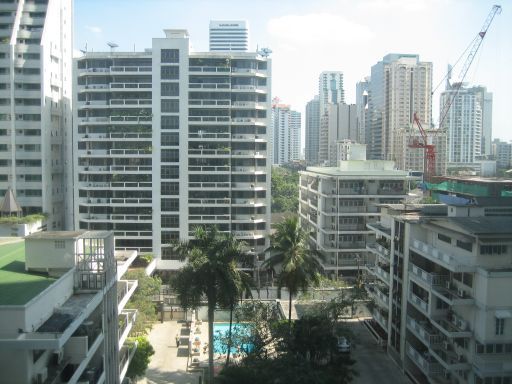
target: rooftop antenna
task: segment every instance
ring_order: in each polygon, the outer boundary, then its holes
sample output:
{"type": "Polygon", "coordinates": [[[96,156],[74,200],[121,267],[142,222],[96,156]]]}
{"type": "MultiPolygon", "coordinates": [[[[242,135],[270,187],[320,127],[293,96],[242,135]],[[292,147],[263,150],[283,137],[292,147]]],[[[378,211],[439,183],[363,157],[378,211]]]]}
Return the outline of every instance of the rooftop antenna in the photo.
{"type": "Polygon", "coordinates": [[[110,51],[111,53],[114,52],[115,48],[119,47],[117,46],[119,45],[113,42],[107,42],[107,44],[110,48],[110,51]]]}
{"type": "Polygon", "coordinates": [[[257,50],[257,53],[263,57],[267,58],[272,52],[273,51],[269,48],[262,48],[259,50],[257,50]]]}

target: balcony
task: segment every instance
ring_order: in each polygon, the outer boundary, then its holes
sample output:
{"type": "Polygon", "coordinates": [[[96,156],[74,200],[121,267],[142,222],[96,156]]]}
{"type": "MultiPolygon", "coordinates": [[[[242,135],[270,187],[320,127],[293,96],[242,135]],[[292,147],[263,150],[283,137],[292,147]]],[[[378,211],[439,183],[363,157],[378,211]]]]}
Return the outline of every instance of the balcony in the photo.
{"type": "Polygon", "coordinates": [[[451,351],[452,345],[448,343],[444,343],[436,346],[430,350],[431,355],[446,369],[452,371],[460,371],[469,370],[471,366],[463,354],[459,354],[452,350],[451,351]]]}
{"type": "Polygon", "coordinates": [[[224,214],[226,215],[190,215],[188,216],[189,222],[198,223],[214,222],[226,221],[230,221],[231,218],[229,214],[224,214]]]}
{"type": "Polygon", "coordinates": [[[389,307],[389,289],[386,287],[379,287],[379,285],[375,284],[373,285],[367,285],[366,288],[367,291],[370,296],[376,300],[374,301],[382,307],[386,309],[389,307]]]}
{"type": "Polygon", "coordinates": [[[136,107],[141,106],[151,106],[152,104],[152,100],[150,99],[111,99],[109,103],[110,106],[115,106],[128,107],[132,106],[136,107]]]}
{"type": "Polygon", "coordinates": [[[415,239],[411,245],[411,249],[419,254],[453,272],[474,272],[475,268],[471,266],[465,261],[460,260],[453,255],[446,253],[435,248],[421,241],[415,239]]]}
{"type": "Polygon", "coordinates": [[[230,72],[231,71],[230,67],[222,66],[221,67],[217,66],[190,66],[189,68],[189,72],[214,73],[218,73],[222,75],[223,75],[230,72]]]}
{"type": "Polygon", "coordinates": [[[430,287],[445,285],[449,280],[449,275],[443,275],[430,273],[411,263],[409,266],[409,270],[414,280],[419,282],[425,284],[430,287]]]}
{"type": "Polygon", "coordinates": [[[409,292],[409,302],[413,303],[414,305],[426,315],[428,316],[429,314],[429,303],[418,296],[412,292],[409,292]]]}
{"type": "Polygon", "coordinates": [[[380,310],[376,308],[372,312],[373,319],[381,326],[383,330],[387,332],[388,330],[388,315],[387,311],[380,310]]]}
{"type": "Polygon", "coordinates": [[[458,288],[452,283],[446,279],[443,285],[436,285],[432,291],[433,293],[444,301],[451,306],[473,305],[475,302],[474,298],[470,296],[470,294],[460,287],[458,288]]]}
{"type": "Polygon", "coordinates": [[[418,367],[425,375],[430,376],[443,375],[443,367],[426,351],[422,353],[416,350],[413,346],[406,342],[406,354],[418,367]]]}
{"type": "Polygon", "coordinates": [[[225,91],[225,90],[230,88],[230,84],[222,83],[189,83],[189,88],[192,89],[201,89],[216,90],[220,90],[225,91]]]}
{"type": "Polygon", "coordinates": [[[366,224],[367,228],[384,237],[390,239],[391,235],[391,228],[389,228],[385,227],[379,223],[368,223],[366,224]]]}
{"type": "Polygon", "coordinates": [[[231,101],[230,99],[226,99],[204,100],[199,100],[189,99],[189,107],[193,108],[195,107],[204,108],[213,107],[211,108],[223,107],[227,107],[231,106],[231,101]]]}
{"type": "Polygon", "coordinates": [[[108,69],[112,74],[119,73],[126,74],[145,73],[149,75],[151,75],[152,70],[152,66],[112,66],[108,69]]]}
{"type": "Polygon", "coordinates": [[[203,123],[208,122],[214,123],[223,122],[229,122],[231,117],[227,116],[190,116],[189,115],[188,120],[190,123],[203,122],[203,123]]]}
{"type": "Polygon", "coordinates": [[[199,148],[197,149],[189,149],[188,152],[189,155],[198,156],[203,156],[207,155],[210,156],[223,156],[228,157],[232,151],[228,148],[209,149],[207,148],[199,148]]]}
{"type": "Polygon", "coordinates": [[[237,124],[244,124],[242,125],[249,124],[253,124],[260,125],[262,126],[266,124],[266,120],[262,118],[258,118],[238,117],[232,117],[231,120],[232,124],[236,125],[237,124]]]}
{"type": "Polygon", "coordinates": [[[220,199],[189,199],[188,202],[191,205],[228,205],[231,203],[231,199],[227,198],[224,198],[220,199]]]}
{"type": "Polygon", "coordinates": [[[376,243],[371,243],[366,245],[366,249],[377,255],[382,258],[388,261],[390,260],[390,251],[381,245],[376,243]]]}
{"type": "Polygon", "coordinates": [[[119,352],[119,362],[120,382],[123,381],[127,372],[129,364],[133,357],[137,348],[137,342],[135,341],[134,343],[126,344],[122,346],[119,352]]]}
{"type": "Polygon", "coordinates": [[[133,309],[126,309],[119,313],[118,318],[119,318],[118,337],[119,348],[121,349],[131,330],[136,319],[137,314],[137,310],[133,309]]]}
{"type": "Polygon", "coordinates": [[[119,280],[117,283],[117,294],[118,312],[121,312],[132,295],[138,285],[138,280],[119,280]]]}
{"type": "Polygon", "coordinates": [[[430,325],[428,321],[418,321],[411,317],[407,315],[407,326],[410,331],[417,337],[425,343],[425,345],[432,348],[439,345],[443,342],[443,336],[434,328],[430,325]]]}
{"type": "Polygon", "coordinates": [[[114,89],[117,91],[128,90],[130,91],[134,89],[142,89],[146,91],[152,90],[151,89],[153,84],[149,83],[112,83],[109,85],[110,89],[114,89]]]}
{"type": "Polygon", "coordinates": [[[190,182],[189,184],[188,182],[188,187],[192,189],[199,189],[199,190],[207,188],[208,189],[227,189],[231,188],[231,183],[227,182],[190,182]]]}
{"type": "Polygon", "coordinates": [[[390,284],[390,267],[389,265],[381,264],[376,264],[375,267],[374,274],[378,277],[385,283],[388,285],[390,284]]]}
{"type": "Polygon", "coordinates": [[[472,332],[469,328],[468,322],[463,319],[450,311],[446,316],[437,317],[432,319],[432,325],[438,329],[442,333],[447,337],[452,338],[460,338],[471,337],[472,332]]]}
{"type": "Polygon", "coordinates": [[[227,165],[228,166],[190,166],[190,164],[188,168],[189,172],[210,173],[214,172],[229,173],[231,169],[231,167],[227,165]]]}

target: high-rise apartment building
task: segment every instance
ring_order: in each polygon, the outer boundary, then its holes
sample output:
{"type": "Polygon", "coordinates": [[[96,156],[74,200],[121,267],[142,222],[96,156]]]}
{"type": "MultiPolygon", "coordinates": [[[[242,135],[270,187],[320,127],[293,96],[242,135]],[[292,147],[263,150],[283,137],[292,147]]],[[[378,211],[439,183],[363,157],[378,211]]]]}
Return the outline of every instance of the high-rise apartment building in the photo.
{"type": "MultiPolygon", "coordinates": [[[[368,93],[368,117],[366,134],[370,159],[384,159],[396,161],[404,156],[402,152],[410,150],[403,145],[403,139],[396,134],[402,129],[409,129],[412,125],[414,112],[416,112],[424,128],[429,128],[431,124],[431,118],[432,62],[421,62],[418,55],[408,54],[389,54],[371,68],[371,80],[368,93]]],[[[412,168],[407,166],[403,169],[412,168]]]]}
{"type": "Polygon", "coordinates": [[[357,124],[357,128],[358,136],[357,141],[363,144],[367,143],[368,139],[367,134],[369,134],[369,130],[367,129],[368,115],[368,95],[370,83],[370,77],[366,77],[362,80],[356,84],[356,102],[357,124]]]}
{"type": "Polygon", "coordinates": [[[0,195],[4,195],[7,188],[11,187],[25,214],[42,213],[47,214],[47,229],[63,228],[72,224],[68,221],[72,216],[71,200],[65,197],[72,194],[72,184],[68,178],[71,173],[71,110],[72,4],[70,0],[37,0],[15,1],[0,2],[1,25],[0,32],[0,195]]]}
{"type": "Polygon", "coordinates": [[[491,152],[496,161],[498,168],[504,169],[508,169],[512,168],[512,142],[504,142],[499,139],[495,139],[492,144],[491,152]]]}
{"type": "Polygon", "coordinates": [[[291,109],[290,105],[280,103],[279,98],[274,98],[272,102],[272,141],[271,145],[272,149],[271,164],[275,164],[279,165],[288,163],[294,161],[298,161],[300,158],[301,113],[291,109]]]}
{"type": "MultiPolygon", "coordinates": [[[[378,221],[380,214],[377,203],[398,203],[407,197],[409,173],[395,169],[392,161],[353,160],[340,161],[338,167],[309,167],[300,173],[299,214],[302,228],[309,234],[309,241],[311,248],[319,251],[325,256],[325,260],[321,261],[325,273],[334,278],[341,276],[355,276],[369,260],[373,261],[373,256],[368,254],[366,247],[367,242],[373,242],[372,232],[367,228],[367,224],[378,221]]],[[[354,151],[365,157],[365,152],[358,150],[354,151]]]]}
{"type": "Polygon", "coordinates": [[[190,52],[188,32],[184,30],[165,30],[166,37],[153,39],[152,49],[141,52],[117,52],[87,53],[75,61],[76,104],[74,109],[76,210],[75,227],[82,229],[107,229],[115,231],[117,247],[153,252],[158,259],[158,268],[173,269],[180,267],[169,246],[170,240],[191,238],[195,227],[199,225],[215,225],[223,232],[230,232],[247,243],[249,250],[256,254],[264,249],[270,223],[270,150],[267,146],[270,123],[270,59],[250,52],[190,52]]]}
{"type": "Polygon", "coordinates": [[[486,88],[481,86],[469,87],[465,85],[455,84],[441,94],[440,101],[440,110],[443,114],[446,104],[453,99],[451,106],[443,122],[442,130],[446,132],[448,145],[447,154],[447,160],[449,164],[466,163],[474,163],[478,157],[484,154],[491,155],[492,115],[492,93],[487,92],[486,88]]]}
{"type": "Polygon", "coordinates": [[[209,48],[210,52],[219,51],[227,51],[244,52],[248,51],[249,45],[249,38],[248,25],[247,21],[241,21],[211,20],[209,27],[209,48]]]}
{"type": "Polygon", "coordinates": [[[307,103],[305,113],[306,117],[305,128],[305,159],[307,165],[318,165],[319,141],[319,126],[320,122],[319,103],[319,97],[315,95],[315,98],[307,103]]]}

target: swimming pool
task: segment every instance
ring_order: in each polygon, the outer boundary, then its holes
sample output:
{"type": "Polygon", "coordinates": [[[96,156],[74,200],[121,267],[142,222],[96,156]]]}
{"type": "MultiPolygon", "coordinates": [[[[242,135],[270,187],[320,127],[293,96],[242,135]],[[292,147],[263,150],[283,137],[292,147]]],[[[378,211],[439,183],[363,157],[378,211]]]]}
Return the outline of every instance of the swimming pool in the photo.
{"type": "MultiPolygon", "coordinates": [[[[253,349],[253,345],[249,341],[251,334],[251,328],[249,324],[243,323],[232,323],[232,346],[230,350],[230,354],[235,354],[240,350],[244,352],[249,352],[253,349]]],[[[229,323],[214,323],[213,330],[214,328],[214,353],[227,354],[227,347],[229,331],[229,323]]]]}

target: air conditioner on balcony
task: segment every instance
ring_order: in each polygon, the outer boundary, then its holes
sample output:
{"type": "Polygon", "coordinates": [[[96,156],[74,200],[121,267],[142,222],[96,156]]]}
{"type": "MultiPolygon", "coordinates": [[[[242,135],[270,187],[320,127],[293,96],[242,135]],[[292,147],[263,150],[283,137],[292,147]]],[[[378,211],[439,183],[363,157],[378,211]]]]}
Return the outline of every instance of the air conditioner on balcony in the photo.
{"type": "Polygon", "coordinates": [[[56,365],[60,364],[62,362],[63,356],[63,351],[62,349],[58,349],[53,351],[53,359],[56,365]]]}
{"type": "Polygon", "coordinates": [[[450,289],[451,285],[451,282],[450,281],[446,281],[445,284],[446,289],[450,289]]]}
{"type": "Polygon", "coordinates": [[[37,374],[34,381],[37,384],[42,384],[47,380],[48,376],[48,372],[47,367],[45,367],[41,369],[37,374]]]}
{"type": "Polygon", "coordinates": [[[461,330],[465,331],[467,328],[467,322],[463,320],[459,320],[458,322],[458,326],[461,330]]]}
{"type": "Polygon", "coordinates": [[[450,343],[447,341],[443,341],[443,348],[448,351],[449,349],[450,351],[450,343]]]}
{"type": "Polygon", "coordinates": [[[459,297],[463,298],[465,296],[465,292],[462,288],[458,288],[457,292],[459,297]]]}

